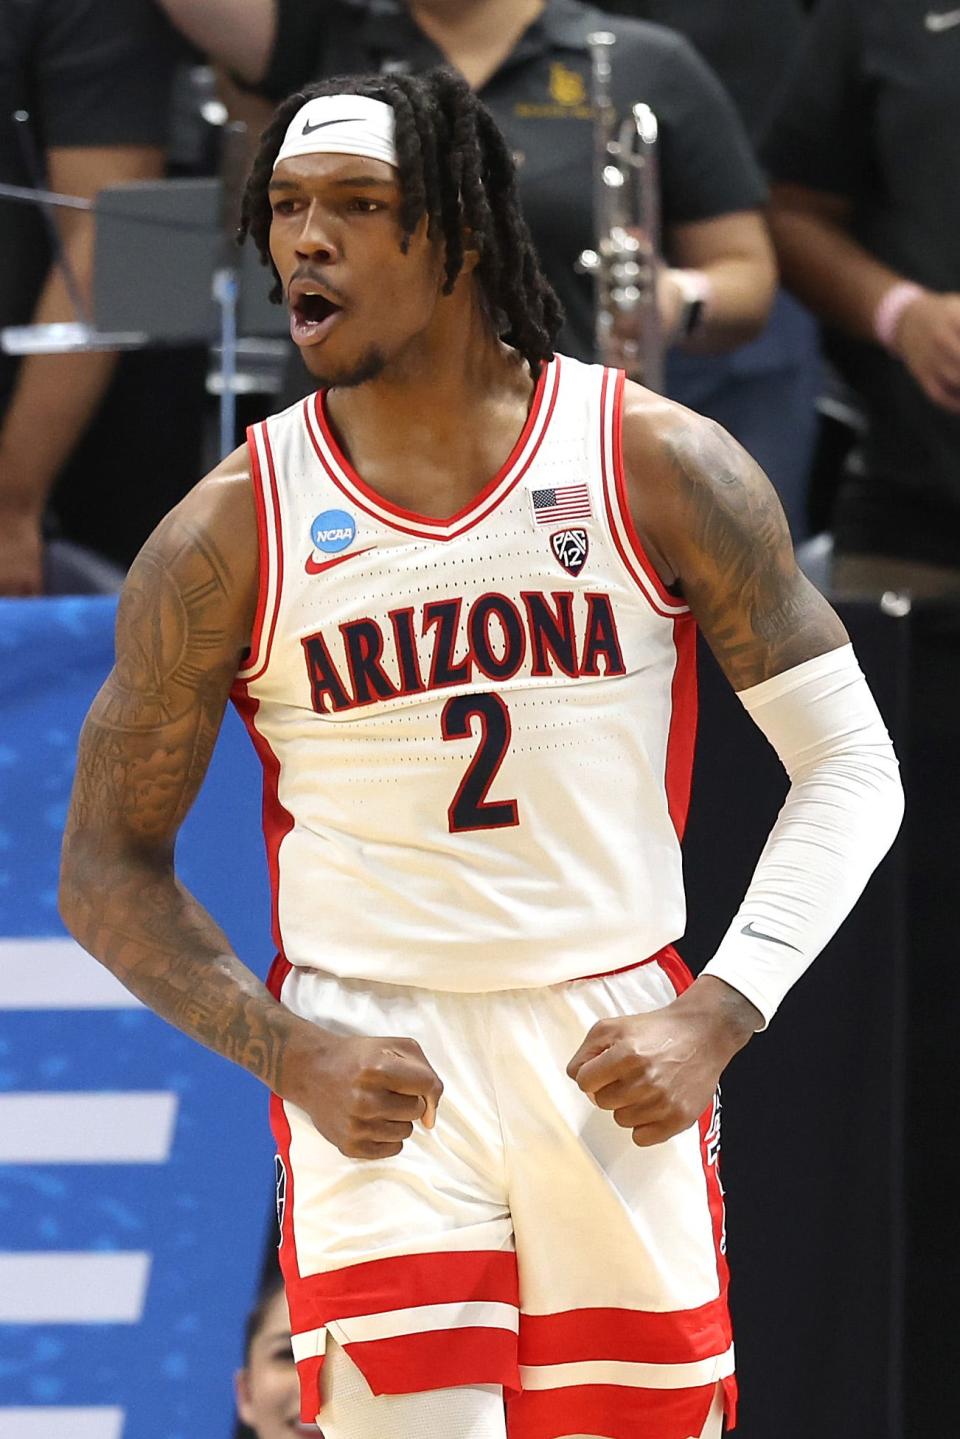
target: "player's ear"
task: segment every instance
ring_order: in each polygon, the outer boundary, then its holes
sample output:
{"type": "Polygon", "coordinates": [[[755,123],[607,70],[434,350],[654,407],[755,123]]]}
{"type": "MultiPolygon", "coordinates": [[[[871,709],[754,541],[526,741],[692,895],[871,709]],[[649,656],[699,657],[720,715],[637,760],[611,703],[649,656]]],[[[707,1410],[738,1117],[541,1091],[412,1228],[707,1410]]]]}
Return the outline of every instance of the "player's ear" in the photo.
{"type": "Polygon", "coordinates": [[[241,1421],[248,1426],[253,1427],[253,1416],[248,1371],[243,1367],[234,1373],[234,1385],[237,1413],[241,1421]]]}
{"type": "Polygon", "coordinates": [[[463,254],[462,273],[470,274],[479,263],[480,255],[479,249],[475,241],[474,232],[468,227],[464,227],[462,234],[463,242],[463,254]]]}

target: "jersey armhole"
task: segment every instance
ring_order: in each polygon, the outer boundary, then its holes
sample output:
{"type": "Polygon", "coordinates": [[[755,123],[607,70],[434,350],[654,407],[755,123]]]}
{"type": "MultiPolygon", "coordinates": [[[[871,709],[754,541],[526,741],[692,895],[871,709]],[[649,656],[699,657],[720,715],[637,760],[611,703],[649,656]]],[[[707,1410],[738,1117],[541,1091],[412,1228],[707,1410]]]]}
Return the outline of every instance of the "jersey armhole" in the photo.
{"type": "Polygon", "coordinates": [[[626,571],[657,614],[672,619],[689,615],[689,606],[666,588],[649,559],[634,525],[627,496],[623,456],[622,427],[624,372],[605,369],[601,386],[600,410],[601,418],[600,462],[605,509],[614,544],[626,571]]]}
{"type": "Polygon", "coordinates": [[[261,677],[267,668],[278,615],[282,585],[282,543],[280,509],[273,458],[266,421],[247,429],[247,444],[250,458],[258,537],[258,596],[248,658],[237,673],[237,681],[247,684],[261,677]]]}

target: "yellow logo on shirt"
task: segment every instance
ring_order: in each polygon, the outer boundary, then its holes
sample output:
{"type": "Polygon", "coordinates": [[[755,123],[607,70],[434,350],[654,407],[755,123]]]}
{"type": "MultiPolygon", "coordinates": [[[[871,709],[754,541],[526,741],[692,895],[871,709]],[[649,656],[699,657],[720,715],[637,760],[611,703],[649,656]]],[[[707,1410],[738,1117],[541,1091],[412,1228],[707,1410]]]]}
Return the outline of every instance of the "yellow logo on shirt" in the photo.
{"type": "Polygon", "coordinates": [[[587,99],[586,85],[583,76],[576,71],[570,69],[560,62],[551,64],[550,71],[549,90],[552,99],[565,106],[575,106],[584,104],[587,99]]]}
{"type": "Polygon", "coordinates": [[[552,62],[549,71],[547,100],[539,102],[520,101],[515,105],[514,112],[519,118],[536,119],[567,119],[590,120],[593,115],[585,79],[579,72],[566,66],[561,62],[552,62]]]}

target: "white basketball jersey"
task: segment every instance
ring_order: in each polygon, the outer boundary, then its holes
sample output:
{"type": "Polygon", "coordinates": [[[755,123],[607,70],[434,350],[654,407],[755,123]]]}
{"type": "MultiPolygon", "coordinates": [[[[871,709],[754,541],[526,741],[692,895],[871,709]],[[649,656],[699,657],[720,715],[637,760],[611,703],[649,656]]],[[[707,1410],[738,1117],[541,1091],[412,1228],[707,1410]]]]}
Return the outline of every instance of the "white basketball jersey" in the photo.
{"type": "Polygon", "coordinates": [[[264,820],[273,889],[276,944],[290,962],[344,976],[463,992],[539,986],[636,964],[682,934],[685,918],[679,839],[689,796],[696,708],[695,626],[686,605],[664,588],[646,558],[627,514],[620,448],[622,374],[560,356],[542,370],[524,430],[503,467],[462,512],[443,521],[400,509],[369,488],[346,460],[327,421],[323,392],[252,428],[249,435],[260,536],[260,600],[251,651],[233,692],[265,767],[264,820]]]}

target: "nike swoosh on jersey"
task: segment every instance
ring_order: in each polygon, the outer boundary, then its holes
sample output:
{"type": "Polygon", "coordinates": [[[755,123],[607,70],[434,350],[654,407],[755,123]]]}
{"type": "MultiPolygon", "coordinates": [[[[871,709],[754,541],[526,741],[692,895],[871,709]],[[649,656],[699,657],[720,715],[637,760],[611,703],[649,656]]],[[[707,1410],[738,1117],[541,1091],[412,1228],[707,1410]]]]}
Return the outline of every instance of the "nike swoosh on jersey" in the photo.
{"type": "Polygon", "coordinates": [[[342,117],[335,119],[311,124],[308,120],[304,125],[302,131],[302,135],[307,136],[322,128],[343,123],[359,122],[364,117],[342,117]]]}
{"type": "Polygon", "coordinates": [[[751,937],[759,938],[773,942],[789,948],[795,952],[802,953],[802,951],[788,942],[776,937],[756,930],[753,926],[753,922],[751,920],[748,924],[742,927],[741,933],[751,937]]]}
{"type": "Polygon", "coordinates": [[[308,556],[305,567],[306,573],[312,575],[319,574],[347,561],[354,559],[376,547],[368,546],[363,549],[337,556],[329,560],[321,562],[315,561],[312,555],[308,556]]]}
{"type": "Polygon", "coordinates": [[[960,8],[946,12],[928,12],[925,18],[925,24],[928,31],[938,33],[952,28],[960,24],[960,8]]]}

